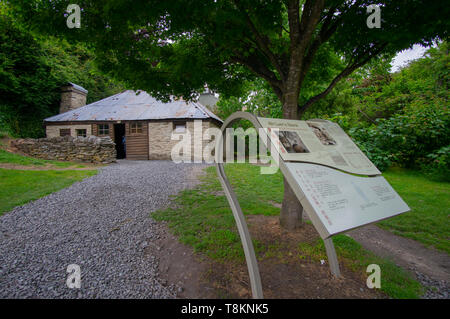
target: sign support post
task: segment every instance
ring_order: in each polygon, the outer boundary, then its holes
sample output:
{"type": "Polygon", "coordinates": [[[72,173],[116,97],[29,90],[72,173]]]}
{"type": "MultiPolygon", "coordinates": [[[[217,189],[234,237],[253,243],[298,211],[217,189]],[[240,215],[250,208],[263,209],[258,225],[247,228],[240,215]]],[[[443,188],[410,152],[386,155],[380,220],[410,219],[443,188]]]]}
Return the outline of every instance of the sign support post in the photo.
{"type": "Polygon", "coordinates": [[[257,261],[251,237],[243,213],[236,196],[227,178],[222,164],[217,166],[218,175],[221,183],[231,207],[241,240],[247,264],[250,280],[253,299],[262,299],[263,297],[262,287],[260,275],[257,261]]]}
{"type": "Polygon", "coordinates": [[[244,215],[240,206],[236,195],[233,190],[224,170],[223,158],[224,142],[224,136],[228,127],[236,121],[243,119],[247,119],[257,128],[261,127],[254,116],[252,114],[245,112],[237,112],[228,117],[222,126],[221,131],[221,135],[216,144],[215,150],[216,168],[218,176],[232,210],[241,240],[245,256],[249,274],[253,299],[263,299],[263,294],[260,274],[253,245],[244,215]]]}
{"type": "Polygon", "coordinates": [[[340,270],[336,252],[334,246],[331,236],[330,238],[324,239],[324,243],[326,250],[327,255],[330,269],[331,273],[336,277],[340,277],[340,270]]]}

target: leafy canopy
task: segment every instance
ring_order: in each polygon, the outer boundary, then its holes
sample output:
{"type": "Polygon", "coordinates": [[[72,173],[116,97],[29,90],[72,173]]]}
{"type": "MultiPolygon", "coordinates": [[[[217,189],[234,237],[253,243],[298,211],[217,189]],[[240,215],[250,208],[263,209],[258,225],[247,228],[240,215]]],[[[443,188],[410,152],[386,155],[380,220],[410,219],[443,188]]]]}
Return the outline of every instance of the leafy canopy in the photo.
{"type": "Polygon", "coordinates": [[[272,89],[283,105],[283,117],[295,117],[328,94],[339,81],[380,54],[396,52],[417,43],[428,45],[438,36],[442,38],[447,37],[449,9],[443,1],[409,0],[384,1],[362,0],[210,0],[197,1],[189,0],[170,1],[150,0],[82,0],[76,2],[81,8],[81,29],[67,29],[65,11],[69,1],[55,0],[43,0],[27,1],[11,0],[16,13],[33,26],[54,34],[63,34],[70,39],[93,43],[104,68],[112,72],[136,88],[143,89],[160,98],[166,98],[170,95],[182,95],[187,98],[193,97],[207,83],[210,88],[225,94],[241,93],[242,83],[256,77],[264,79],[272,89]],[[313,84],[312,65],[319,62],[323,46],[337,54],[342,64],[321,91],[299,101],[299,94],[309,77],[313,84]],[[366,24],[367,7],[373,3],[381,6],[381,29],[369,29],[366,24]]]}
{"type": "Polygon", "coordinates": [[[44,137],[42,119],[58,113],[61,95],[60,87],[70,81],[80,84],[88,90],[88,103],[92,102],[124,90],[120,83],[112,81],[111,78],[99,71],[94,62],[94,56],[91,50],[82,44],[71,44],[64,40],[53,37],[39,37],[34,34],[23,24],[19,23],[10,16],[7,7],[0,6],[0,131],[5,132],[17,137],[44,137]]]}

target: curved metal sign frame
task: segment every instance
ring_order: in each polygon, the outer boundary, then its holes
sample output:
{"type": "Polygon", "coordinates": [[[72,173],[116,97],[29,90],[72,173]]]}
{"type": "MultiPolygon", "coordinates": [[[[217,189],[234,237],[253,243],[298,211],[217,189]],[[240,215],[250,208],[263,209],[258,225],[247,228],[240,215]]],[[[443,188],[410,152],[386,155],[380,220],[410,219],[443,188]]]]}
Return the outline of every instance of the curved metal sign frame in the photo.
{"type": "MultiPolygon", "coordinates": [[[[241,240],[245,256],[249,274],[253,298],[258,299],[263,298],[263,294],[261,280],[257,260],[251,238],[244,215],[240,206],[236,195],[231,186],[225,173],[223,161],[224,137],[227,128],[237,121],[242,119],[250,121],[257,130],[261,129],[262,127],[257,118],[249,112],[236,112],[229,116],[222,126],[220,136],[216,142],[215,155],[216,168],[218,176],[227,198],[233,213],[241,240]]],[[[331,271],[334,276],[340,277],[340,270],[334,246],[331,237],[323,239],[325,246],[331,271]]],[[[293,186],[297,184],[284,163],[284,161],[279,158],[279,154],[275,154],[278,158],[279,167],[284,176],[300,201],[304,196],[299,188],[293,186]]],[[[265,141],[261,140],[262,144],[265,141]]]]}

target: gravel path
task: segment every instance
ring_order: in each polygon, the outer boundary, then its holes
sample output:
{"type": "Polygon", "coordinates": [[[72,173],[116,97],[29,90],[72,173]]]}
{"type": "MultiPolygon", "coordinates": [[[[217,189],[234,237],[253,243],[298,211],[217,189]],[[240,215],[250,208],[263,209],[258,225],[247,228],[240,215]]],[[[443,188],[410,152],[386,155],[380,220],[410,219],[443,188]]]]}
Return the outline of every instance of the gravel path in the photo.
{"type": "Polygon", "coordinates": [[[369,225],[364,227],[353,230],[348,233],[351,237],[358,241],[364,248],[369,250],[381,257],[389,259],[399,266],[411,272],[422,285],[427,288],[422,298],[431,299],[450,299],[450,257],[447,253],[439,251],[435,249],[426,247],[420,243],[414,240],[396,235],[375,225],[369,225]]]}
{"type": "Polygon", "coordinates": [[[185,188],[192,186],[196,180],[195,176],[204,165],[175,164],[168,161],[122,161],[102,169],[97,175],[74,184],[70,187],[20,207],[0,217],[0,298],[175,298],[176,288],[163,286],[158,277],[158,261],[156,257],[144,253],[145,248],[162,235],[163,229],[148,216],[150,212],[168,205],[170,196],[185,188]],[[81,269],[81,289],[71,289],[67,287],[66,280],[68,275],[66,271],[69,264],[78,264],[81,269]]]}

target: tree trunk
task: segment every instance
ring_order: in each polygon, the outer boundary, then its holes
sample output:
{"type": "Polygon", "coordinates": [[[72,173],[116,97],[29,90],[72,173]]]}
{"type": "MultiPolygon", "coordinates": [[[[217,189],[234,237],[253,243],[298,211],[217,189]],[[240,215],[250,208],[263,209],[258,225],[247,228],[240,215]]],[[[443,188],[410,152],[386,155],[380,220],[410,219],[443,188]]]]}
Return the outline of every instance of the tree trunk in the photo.
{"type": "MultiPolygon", "coordinates": [[[[288,183],[286,179],[284,179],[284,195],[280,215],[280,224],[282,228],[289,230],[300,228],[302,225],[302,216],[303,208],[288,183]]],[[[283,118],[288,119],[298,119],[297,106],[298,108],[298,93],[291,93],[283,96],[283,118]]],[[[291,90],[291,92],[295,92],[295,90],[291,90]]]]}
{"type": "Polygon", "coordinates": [[[296,196],[288,184],[287,180],[284,178],[284,196],[280,216],[280,224],[282,228],[289,230],[293,230],[302,227],[302,216],[303,208],[298,200],[296,196]]]}

